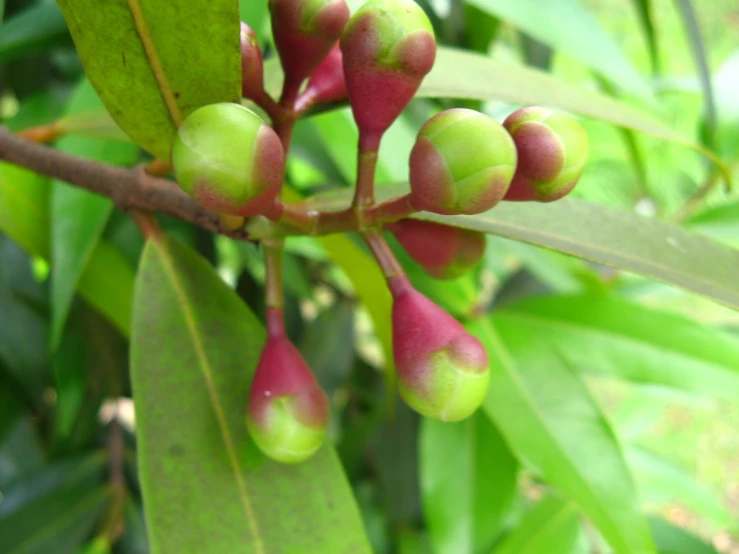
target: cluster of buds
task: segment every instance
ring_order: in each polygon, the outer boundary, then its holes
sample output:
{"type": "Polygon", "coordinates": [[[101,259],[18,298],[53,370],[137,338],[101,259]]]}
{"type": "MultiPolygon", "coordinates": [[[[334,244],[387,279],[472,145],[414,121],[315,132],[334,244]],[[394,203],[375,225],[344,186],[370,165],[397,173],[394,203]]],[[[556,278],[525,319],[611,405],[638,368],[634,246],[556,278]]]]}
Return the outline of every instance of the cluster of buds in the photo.
{"type": "MultiPolygon", "coordinates": [[[[272,31],[285,76],[282,96],[275,100],[264,90],[263,57],[252,29],[241,24],[242,95],[262,107],[272,120],[271,127],[252,111],[238,104],[216,104],[197,109],[181,124],[170,156],[175,176],[182,188],[203,206],[222,214],[245,217],[261,215],[310,233],[320,232],[323,214],[306,208],[297,217],[295,206],[289,213],[279,199],[293,123],[313,104],[348,101],[359,131],[357,186],[353,205],[343,212],[330,214],[334,232],[341,217],[345,218],[343,230],[357,231],[364,237],[385,274],[393,300],[392,319],[393,354],[399,392],[407,404],[422,415],[444,421],[456,421],[470,416],[485,400],[489,380],[488,357],[481,343],[451,316],[412,286],[381,234],[383,228],[393,234],[412,259],[435,279],[453,279],[476,269],[485,253],[485,236],[478,232],[408,218],[417,210],[445,215],[478,214],[494,208],[501,200],[551,202],[569,193],[580,178],[587,156],[587,135],[573,118],[546,108],[532,107],[516,110],[502,124],[482,113],[467,109],[450,109],[433,116],[420,129],[409,159],[410,191],[407,196],[377,205],[373,195],[374,169],[382,136],[413,98],[435,61],[436,45],[432,26],[422,9],[412,0],[369,0],[351,16],[345,0],[269,0],[272,31]],[[309,220],[310,229],[299,227],[309,220]]],[[[281,304],[279,247],[265,247],[267,266],[267,340],[251,386],[246,422],[252,438],[265,454],[281,462],[302,462],[322,445],[329,416],[329,401],[303,358],[285,335],[281,304]]]]}

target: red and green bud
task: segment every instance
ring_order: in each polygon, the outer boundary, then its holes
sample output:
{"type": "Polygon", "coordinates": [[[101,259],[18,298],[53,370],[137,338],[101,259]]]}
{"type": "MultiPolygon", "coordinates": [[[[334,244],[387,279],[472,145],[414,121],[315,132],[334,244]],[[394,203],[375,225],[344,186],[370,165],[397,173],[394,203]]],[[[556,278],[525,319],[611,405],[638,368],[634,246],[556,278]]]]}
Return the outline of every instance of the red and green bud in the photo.
{"type": "Polygon", "coordinates": [[[392,278],[389,283],[394,302],[392,311],[393,333],[393,350],[400,394],[409,406],[424,416],[443,421],[458,421],[469,416],[477,410],[486,396],[490,376],[487,353],[479,340],[467,332],[461,324],[426,297],[412,287],[405,276],[392,278]]]}
{"type": "Polygon", "coordinates": [[[400,114],[414,96],[424,77],[431,69],[435,59],[436,45],[432,27],[423,10],[412,0],[369,0],[352,16],[341,39],[341,45],[347,89],[355,120],[362,135],[372,136],[376,141],[400,114]]]}
{"type": "Polygon", "coordinates": [[[339,39],[350,16],[349,8],[344,0],[269,0],[274,39],[287,81],[299,82],[308,77],[316,68],[339,39]]]}
{"type": "Polygon", "coordinates": [[[539,107],[527,107],[515,111],[505,120],[504,125],[513,138],[518,154],[518,167],[504,200],[550,202],[561,198],[569,193],[577,183],[581,175],[588,156],[588,138],[584,129],[571,117],[547,108],[539,107]]]}
{"type": "Polygon", "coordinates": [[[405,219],[385,226],[393,234],[412,259],[420,265],[429,275],[438,279],[453,279],[459,277],[473,268],[478,264],[484,255],[486,243],[485,235],[482,233],[436,223],[411,219],[405,219]]]}
{"type": "MultiPolygon", "coordinates": [[[[313,455],[323,442],[329,417],[329,402],[326,394],[320,387],[310,369],[298,351],[284,334],[269,337],[263,351],[251,386],[246,421],[250,435],[259,448],[269,457],[282,463],[296,463],[304,461],[313,455]]],[[[268,313],[268,317],[277,315],[268,313]]],[[[278,309],[268,308],[273,311],[278,309]]]]}
{"type": "Polygon", "coordinates": [[[311,75],[304,93],[300,97],[296,106],[296,110],[301,110],[304,104],[311,105],[317,103],[337,102],[347,98],[347,92],[343,69],[342,53],[337,43],[325,58],[311,75]]]}
{"type": "Polygon", "coordinates": [[[492,118],[473,110],[465,109],[451,109],[442,112],[428,120],[421,128],[410,156],[410,167],[411,203],[415,209],[448,215],[481,213],[495,206],[505,196],[516,168],[517,154],[513,140],[503,126],[492,118]]]}
{"type": "Polygon", "coordinates": [[[278,135],[254,113],[241,105],[230,103],[222,103],[200,107],[187,117],[180,127],[171,149],[171,161],[176,179],[182,188],[201,205],[214,211],[241,216],[253,216],[266,212],[272,207],[281,182],[284,157],[283,149],[278,135]]]}
{"type": "Polygon", "coordinates": [[[263,63],[262,54],[258,44],[256,36],[254,32],[247,24],[242,22],[240,34],[242,78],[242,96],[254,99],[260,96],[263,90],[263,63]]]}

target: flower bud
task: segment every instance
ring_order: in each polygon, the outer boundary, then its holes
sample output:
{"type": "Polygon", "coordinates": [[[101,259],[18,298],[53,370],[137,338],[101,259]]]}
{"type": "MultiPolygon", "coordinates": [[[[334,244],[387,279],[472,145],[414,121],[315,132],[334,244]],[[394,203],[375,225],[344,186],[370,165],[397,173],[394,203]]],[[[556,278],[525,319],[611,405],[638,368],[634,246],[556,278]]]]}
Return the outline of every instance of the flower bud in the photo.
{"type": "Polygon", "coordinates": [[[287,80],[300,82],[311,74],[338,40],[350,16],[349,8],[344,0],[269,0],[274,39],[287,80]]]}
{"type": "Polygon", "coordinates": [[[251,216],[263,213],[272,207],[281,181],[284,158],[282,146],[277,134],[254,113],[241,105],[230,103],[221,103],[201,107],[190,114],[180,127],[172,147],[171,160],[175,176],[181,187],[201,205],[214,211],[243,216],[251,216]]]}
{"type": "Polygon", "coordinates": [[[394,359],[398,378],[399,392],[409,406],[424,416],[444,421],[458,421],[471,415],[482,403],[486,395],[490,376],[487,353],[479,340],[467,332],[461,324],[409,284],[406,276],[392,278],[389,284],[394,301],[392,310],[394,359]]]}
{"type": "Polygon", "coordinates": [[[405,219],[385,226],[393,234],[409,255],[415,261],[431,276],[440,279],[455,279],[470,270],[478,264],[484,255],[486,239],[483,233],[435,223],[410,219],[405,219]]]}
{"type": "Polygon", "coordinates": [[[322,445],[329,416],[329,403],[326,394],[320,387],[308,366],[292,343],[283,335],[268,338],[260,359],[251,387],[246,421],[249,432],[257,446],[269,457],[283,463],[297,463],[307,459],[322,445]]]}
{"type": "Polygon", "coordinates": [[[436,45],[432,27],[423,10],[413,0],[369,0],[352,16],[342,36],[341,45],[347,89],[355,120],[362,135],[371,135],[377,140],[400,114],[414,96],[424,77],[431,69],[435,60],[436,45]]]}
{"type": "Polygon", "coordinates": [[[303,104],[307,103],[311,104],[333,102],[344,100],[347,96],[347,91],[344,77],[342,57],[341,51],[337,43],[311,75],[306,89],[299,99],[295,109],[301,110],[303,104]]]}
{"type": "Polygon", "coordinates": [[[255,33],[247,24],[242,22],[240,34],[242,78],[242,96],[253,99],[259,97],[263,89],[263,63],[262,54],[258,45],[255,33]]]}
{"type": "Polygon", "coordinates": [[[542,107],[527,107],[515,111],[505,120],[504,125],[513,138],[518,154],[518,167],[504,200],[551,202],[565,196],[574,188],[582,173],[588,154],[588,138],[584,129],[570,116],[542,107]]]}
{"type": "Polygon", "coordinates": [[[505,195],[515,171],[517,158],[514,142],[501,124],[484,114],[468,109],[451,109],[442,112],[431,118],[422,126],[411,153],[410,166],[411,203],[415,209],[448,215],[481,213],[495,206],[505,195]]]}

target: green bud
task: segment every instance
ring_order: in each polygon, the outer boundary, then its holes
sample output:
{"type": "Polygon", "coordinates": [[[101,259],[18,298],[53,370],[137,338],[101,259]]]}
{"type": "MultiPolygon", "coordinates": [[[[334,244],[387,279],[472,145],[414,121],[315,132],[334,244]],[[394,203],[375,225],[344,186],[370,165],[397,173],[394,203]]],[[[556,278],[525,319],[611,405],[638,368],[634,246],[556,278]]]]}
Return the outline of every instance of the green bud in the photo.
{"type": "Polygon", "coordinates": [[[509,134],[497,121],[481,113],[467,109],[449,109],[431,118],[421,129],[411,154],[410,165],[411,203],[417,209],[443,214],[474,214],[484,212],[496,205],[505,195],[515,171],[517,158],[515,146],[509,134]]]}
{"type": "Polygon", "coordinates": [[[206,208],[234,215],[251,216],[263,213],[272,207],[281,181],[284,155],[280,140],[276,133],[254,113],[238,104],[222,103],[202,107],[194,111],[180,126],[171,151],[171,161],[176,179],[185,192],[206,208]]]}

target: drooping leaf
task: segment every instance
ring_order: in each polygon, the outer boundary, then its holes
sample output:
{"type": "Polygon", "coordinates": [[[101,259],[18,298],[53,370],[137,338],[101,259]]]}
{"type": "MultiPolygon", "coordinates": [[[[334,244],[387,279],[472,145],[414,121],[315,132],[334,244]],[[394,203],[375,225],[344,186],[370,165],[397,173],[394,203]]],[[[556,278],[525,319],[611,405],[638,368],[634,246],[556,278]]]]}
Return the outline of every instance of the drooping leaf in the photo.
{"type": "MultiPolygon", "coordinates": [[[[51,343],[54,350],[59,344],[77,284],[101,235],[113,208],[113,202],[107,198],[61,181],[54,181],[51,202],[52,226],[52,270],[51,274],[52,310],[51,343]]],[[[58,141],[57,148],[67,153],[115,165],[128,165],[134,162],[139,151],[135,144],[121,142],[114,142],[78,136],[67,136],[58,141]]],[[[88,79],[83,79],[77,87],[67,108],[67,115],[100,110],[102,105],[88,79]]]]}
{"type": "Polygon", "coordinates": [[[68,39],[68,31],[63,17],[55,2],[40,2],[27,8],[23,11],[6,20],[2,25],[2,31],[0,35],[0,62],[6,62],[23,55],[39,52],[68,39]]]}
{"type": "Polygon", "coordinates": [[[484,409],[521,462],[556,488],[563,496],[574,501],[617,552],[627,554],[651,554],[655,552],[646,522],[640,514],[634,485],[615,436],[604,416],[577,375],[561,362],[554,351],[547,356],[526,349],[527,337],[512,333],[500,336],[490,320],[482,318],[468,324],[468,329],[481,339],[490,357],[491,382],[484,409]]]}
{"type": "Polygon", "coordinates": [[[528,338],[530,348],[556,352],[574,366],[582,370],[614,375],[637,382],[657,384],[695,392],[736,398],[739,393],[739,339],[683,317],[643,307],[611,295],[542,296],[509,305],[496,312],[496,324],[505,334],[514,333],[528,338]]]}
{"type": "Polygon", "coordinates": [[[489,553],[493,543],[501,532],[512,507],[517,489],[518,464],[497,430],[484,414],[478,414],[462,422],[446,423],[423,418],[420,437],[420,477],[424,510],[431,540],[436,554],[451,554],[462,551],[470,554],[489,553]]]}
{"type": "Polygon", "coordinates": [[[137,278],[132,339],[132,378],[137,417],[139,466],[152,553],[191,552],[200,554],[318,552],[326,553],[367,552],[368,548],[357,509],[337,457],[327,444],[308,462],[293,466],[278,464],[262,457],[247,435],[244,418],[249,383],[264,340],[264,328],[206,261],[173,239],[163,238],[147,243],[137,278]]]}
{"type": "Polygon", "coordinates": [[[187,115],[200,106],[220,102],[238,102],[240,98],[239,4],[234,0],[214,0],[205,5],[181,0],[164,4],[151,0],[114,0],[101,4],[92,4],[83,0],[58,0],[87,74],[114,120],[133,140],[158,157],[167,160],[176,128],[187,115]]]}
{"type": "Polygon", "coordinates": [[[470,3],[501,18],[545,44],[556,51],[566,53],[602,75],[616,85],[626,91],[651,100],[651,93],[645,81],[621,51],[616,43],[601,28],[598,23],[582,5],[578,0],[553,0],[543,3],[532,0],[520,0],[516,2],[510,2],[506,0],[470,0],[470,3]]]}
{"type": "Polygon", "coordinates": [[[739,282],[736,278],[739,267],[739,252],[678,226],[647,218],[632,212],[610,208],[575,199],[563,199],[555,203],[546,204],[530,203],[502,203],[486,213],[473,216],[442,216],[426,213],[417,214],[419,218],[508,237],[641,274],[645,276],[683,288],[735,308],[739,308],[739,282]]]}
{"type": "Polygon", "coordinates": [[[574,503],[563,500],[555,496],[547,496],[528,511],[510,534],[497,546],[493,549],[492,554],[534,554],[538,553],[557,554],[571,554],[577,541],[580,524],[580,517],[574,503]]]}

